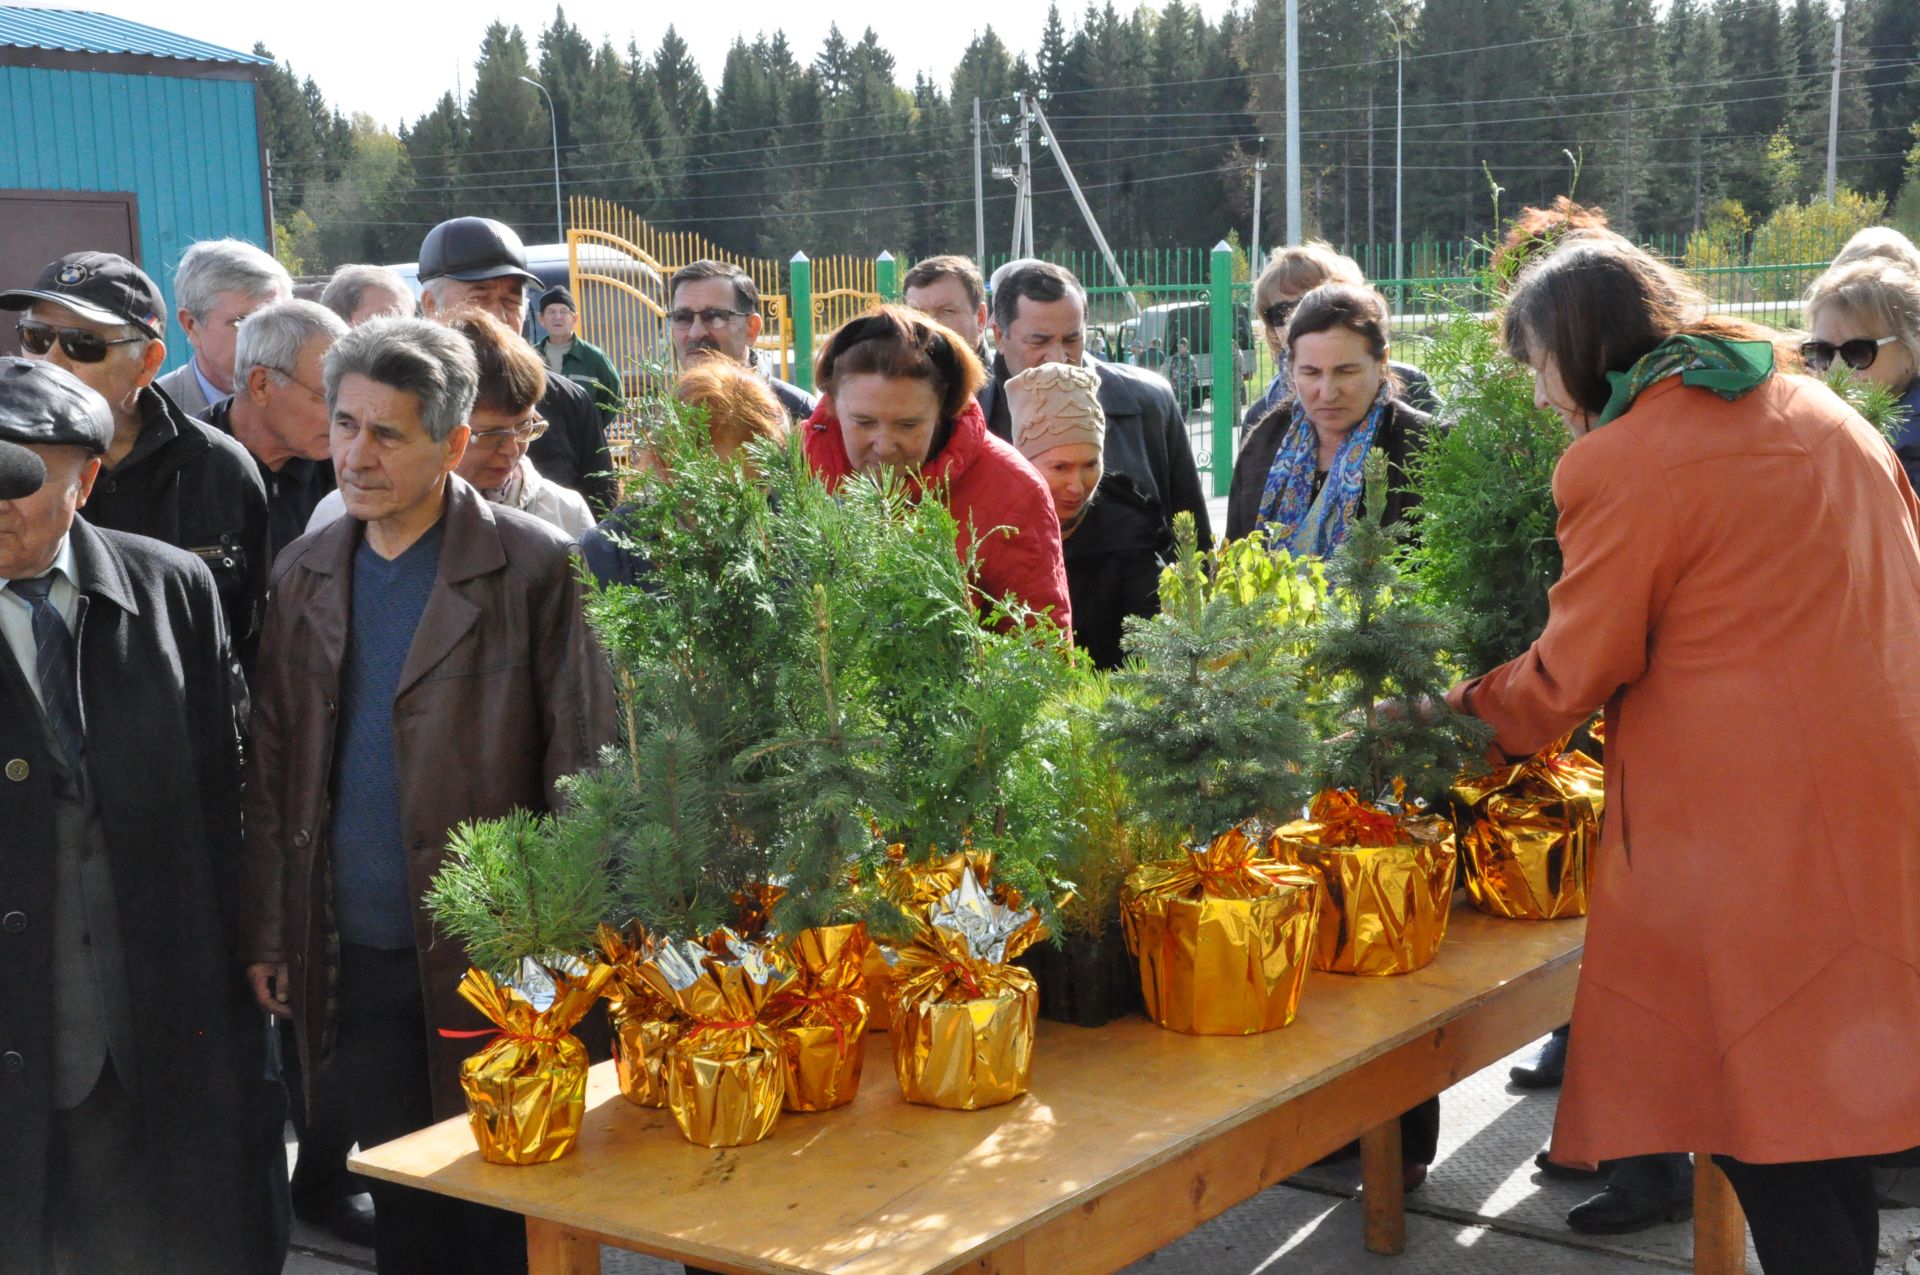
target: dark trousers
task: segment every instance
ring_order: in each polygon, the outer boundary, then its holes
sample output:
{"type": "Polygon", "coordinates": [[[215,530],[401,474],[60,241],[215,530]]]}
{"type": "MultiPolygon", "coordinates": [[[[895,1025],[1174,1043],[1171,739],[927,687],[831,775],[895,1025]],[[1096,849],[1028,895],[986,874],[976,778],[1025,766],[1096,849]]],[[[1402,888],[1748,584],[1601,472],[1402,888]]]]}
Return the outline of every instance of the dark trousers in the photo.
{"type": "Polygon", "coordinates": [[[174,1220],[155,1215],[153,1185],[142,1178],[142,1158],[127,1151],[138,1142],[139,1111],[133,1097],[117,1077],[109,1061],[92,1093],[76,1107],[52,1114],[45,1214],[46,1269],[54,1275],[96,1275],[100,1272],[143,1270],[174,1220]]]}
{"type": "Polygon", "coordinates": [[[312,1080],[311,1107],[307,1104],[300,1059],[290,1022],[280,1019],[278,1043],[290,1106],[289,1111],[298,1147],[290,1184],[293,1210],[301,1214],[312,1214],[339,1199],[366,1191],[368,1185],[347,1171],[346,1163],[354,1143],[349,1105],[336,1078],[337,1069],[326,1059],[316,1068],[312,1080]]]}
{"type": "MultiPolygon", "coordinates": [[[[415,951],[390,951],[342,945],[337,1043],[326,1064],[349,1105],[352,1134],[363,1147],[371,1147],[433,1124],[427,1044],[429,1032],[415,951]]],[[[376,1209],[376,1262],[380,1275],[524,1275],[527,1265],[524,1219],[518,1215],[414,1189],[373,1182],[370,1186],[376,1209]]]]}
{"type": "Polygon", "coordinates": [[[1718,1154],[1713,1158],[1726,1174],[1744,1209],[1764,1275],[1874,1275],[1880,1226],[1871,1165],[1863,1158],[1774,1164],[1749,1164],[1718,1154]]]}

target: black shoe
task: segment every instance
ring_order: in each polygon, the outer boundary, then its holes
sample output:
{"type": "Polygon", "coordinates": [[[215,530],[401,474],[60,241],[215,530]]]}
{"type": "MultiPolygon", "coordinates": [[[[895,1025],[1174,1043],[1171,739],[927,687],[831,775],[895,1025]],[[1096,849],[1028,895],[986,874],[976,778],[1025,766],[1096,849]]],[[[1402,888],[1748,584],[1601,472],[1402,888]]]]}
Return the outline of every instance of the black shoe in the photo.
{"type": "Polygon", "coordinates": [[[1569,1210],[1566,1221],[1572,1230],[1585,1234],[1615,1235],[1641,1231],[1658,1224],[1687,1221],[1693,1215],[1692,1199],[1678,1200],[1646,1197],[1608,1185],[1597,1195],[1569,1210]]]}
{"type": "Polygon", "coordinates": [[[1550,1036],[1531,1065],[1510,1067],[1509,1071],[1510,1081],[1521,1089],[1546,1089],[1560,1086],[1563,1080],[1567,1046],[1566,1035],[1555,1033],[1550,1036]]]}
{"type": "Polygon", "coordinates": [[[1548,1152],[1544,1150],[1536,1153],[1534,1160],[1536,1167],[1543,1175],[1553,1179],[1570,1181],[1597,1180],[1606,1175],[1601,1168],[1588,1169],[1578,1168],[1555,1163],[1548,1158],[1548,1152]]]}
{"type": "Polygon", "coordinates": [[[361,1193],[337,1198],[317,1207],[296,1207],[295,1214],[301,1221],[320,1227],[346,1243],[367,1248],[374,1247],[375,1221],[375,1207],[369,1194],[361,1193]]]}

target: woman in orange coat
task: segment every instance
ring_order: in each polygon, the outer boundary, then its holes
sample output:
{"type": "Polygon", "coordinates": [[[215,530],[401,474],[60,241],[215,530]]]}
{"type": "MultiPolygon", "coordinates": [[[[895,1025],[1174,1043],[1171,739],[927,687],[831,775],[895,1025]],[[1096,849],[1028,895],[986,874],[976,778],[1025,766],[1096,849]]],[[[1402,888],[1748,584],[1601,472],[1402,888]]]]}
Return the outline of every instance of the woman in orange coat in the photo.
{"type": "Polygon", "coordinates": [[[1507,754],[1531,754],[1605,705],[1607,805],[1553,1156],[1573,1164],[1655,1152],[1713,1152],[1743,1201],[1767,1275],[1871,1275],[1879,1229],[1868,1160],[1920,1145],[1920,649],[1920,506],[1888,444],[1821,384],[1776,370],[1764,331],[1705,317],[1699,298],[1674,272],[1633,247],[1591,241],[1568,243],[1522,275],[1505,311],[1507,348],[1535,369],[1537,401],[1558,411],[1576,437],[1554,475],[1564,567],[1543,636],[1519,659],[1453,689],[1449,702],[1490,722],[1507,754]]]}

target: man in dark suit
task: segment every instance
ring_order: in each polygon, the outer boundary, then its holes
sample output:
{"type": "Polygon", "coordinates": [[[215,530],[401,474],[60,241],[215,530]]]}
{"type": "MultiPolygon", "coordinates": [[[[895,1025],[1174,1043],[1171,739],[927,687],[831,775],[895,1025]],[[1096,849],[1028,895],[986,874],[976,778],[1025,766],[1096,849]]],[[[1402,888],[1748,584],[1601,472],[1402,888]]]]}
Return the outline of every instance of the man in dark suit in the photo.
{"type": "Polygon", "coordinates": [[[1021,260],[996,273],[990,294],[992,325],[998,349],[982,404],[991,431],[1011,442],[1011,425],[1004,387],[1008,378],[1047,362],[1090,366],[1100,379],[1099,399],[1106,421],[1103,465],[1106,475],[1121,477],[1164,527],[1170,544],[1174,514],[1192,512],[1201,548],[1212,544],[1209,515],[1180,408],[1166,378],[1133,366],[1085,359],[1086,297],[1080,282],[1062,267],[1037,260],[1021,260]]]}
{"type": "Polygon", "coordinates": [[[266,1166],[253,1110],[262,1015],[247,1011],[233,955],[240,834],[239,746],[227,629],[213,575],[195,556],[146,537],[96,529],[75,515],[88,500],[116,425],[107,401],[54,363],[3,358],[0,369],[0,591],[0,917],[0,1273],[116,1271],[186,1275],[280,1270],[286,1249],[273,1235],[266,1166]]]}

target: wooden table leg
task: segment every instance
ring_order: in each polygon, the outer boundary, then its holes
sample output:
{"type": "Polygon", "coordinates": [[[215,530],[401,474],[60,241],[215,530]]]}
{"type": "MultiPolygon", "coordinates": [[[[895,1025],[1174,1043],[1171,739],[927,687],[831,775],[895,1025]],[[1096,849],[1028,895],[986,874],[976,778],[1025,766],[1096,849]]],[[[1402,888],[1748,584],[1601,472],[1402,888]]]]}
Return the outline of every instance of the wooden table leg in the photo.
{"type": "Polygon", "coordinates": [[[529,1275],[601,1275],[600,1246],[597,1238],[580,1234],[551,1221],[529,1217],[526,1221],[529,1275]]]}
{"type": "Polygon", "coordinates": [[[1696,1154],[1694,1160],[1693,1270],[1696,1275],[1743,1275],[1747,1272],[1746,1253],[1746,1225],[1743,1211],[1728,1179],[1707,1154],[1696,1154]]]}
{"type": "Polygon", "coordinates": [[[1394,1118],[1364,1133],[1361,1138],[1364,1228],[1365,1249],[1373,1254],[1400,1255],[1405,1247],[1404,1186],[1400,1121],[1394,1118]]]}

